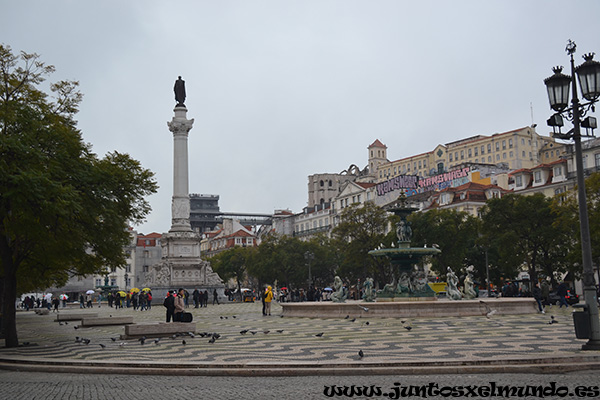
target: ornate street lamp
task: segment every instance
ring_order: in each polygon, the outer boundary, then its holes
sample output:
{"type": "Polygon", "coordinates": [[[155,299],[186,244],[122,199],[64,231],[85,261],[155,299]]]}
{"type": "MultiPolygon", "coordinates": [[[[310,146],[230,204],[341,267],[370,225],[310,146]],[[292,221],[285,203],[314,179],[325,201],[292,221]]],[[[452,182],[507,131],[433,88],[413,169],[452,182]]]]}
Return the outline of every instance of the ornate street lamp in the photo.
{"type": "Polygon", "coordinates": [[[581,322],[580,315],[584,317],[581,327],[576,321],[576,333],[578,326],[583,333],[577,338],[585,338],[589,341],[582,346],[582,350],[600,350],[600,323],[592,261],[591,242],[590,236],[581,141],[581,127],[593,130],[596,126],[595,118],[591,117],[582,120],[588,111],[595,111],[595,103],[600,95],[600,63],[593,60],[593,53],[584,55],[585,63],[575,68],[573,55],[576,49],[575,43],[569,40],[566,50],[570,56],[571,76],[563,75],[561,67],[553,68],[554,75],[544,80],[548,93],[551,108],[558,112],[548,120],[548,125],[553,126],[554,136],[561,139],[573,139],[575,147],[576,170],[578,191],[578,199],[583,270],[584,300],[585,300],[584,311],[574,314],[574,320],[581,322]],[[563,116],[572,121],[573,129],[563,135],[560,130],[563,125],[563,116]],[[583,97],[590,102],[586,103],[579,103],[575,74],[578,75],[583,97]],[[567,108],[569,101],[569,87],[572,87],[573,94],[571,102],[571,107],[567,108]]]}

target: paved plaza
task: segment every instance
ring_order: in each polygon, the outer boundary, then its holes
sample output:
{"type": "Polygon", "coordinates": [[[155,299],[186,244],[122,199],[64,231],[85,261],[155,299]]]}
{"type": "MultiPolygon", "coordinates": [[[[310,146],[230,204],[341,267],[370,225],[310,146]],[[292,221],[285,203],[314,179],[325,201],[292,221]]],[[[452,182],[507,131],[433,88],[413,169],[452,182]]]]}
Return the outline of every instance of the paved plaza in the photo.
{"type": "MultiPolygon", "coordinates": [[[[281,307],[274,302],[272,317],[263,317],[260,303],[228,303],[196,309],[189,307],[197,327],[194,337],[161,338],[158,343],[148,338],[143,345],[138,339],[120,340],[124,326],[105,326],[75,329],[79,321],[55,323],[56,314],[36,315],[33,311],[17,313],[18,334],[22,347],[0,350],[0,365],[2,369],[60,372],[177,375],[267,376],[280,375],[323,375],[434,374],[501,372],[549,372],[600,369],[600,352],[579,350],[585,341],[575,339],[571,309],[548,308],[546,314],[506,316],[501,315],[468,317],[403,319],[395,318],[341,318],[337,319],[280,317],[281,307]],[[217,333],[221,336],[211,343],[205,333],[217,333]],[[76,341],[76,337],[89,339],[89,344],[76,341]]],[[[92,311],[101,316],[133,316],[135,323],[161,322],[165,320],[165,307],[155,305],[149,312],[95,306],[92,311]]],[[[78,313],[78,308],[61,309],[59,313],[78,313]]]]}

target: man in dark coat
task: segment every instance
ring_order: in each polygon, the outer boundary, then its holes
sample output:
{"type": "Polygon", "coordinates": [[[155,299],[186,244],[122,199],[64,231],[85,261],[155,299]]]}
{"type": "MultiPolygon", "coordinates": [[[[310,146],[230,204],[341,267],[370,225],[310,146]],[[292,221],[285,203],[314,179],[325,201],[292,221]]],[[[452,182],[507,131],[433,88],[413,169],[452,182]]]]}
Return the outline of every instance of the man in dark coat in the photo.
{"type": "Polygon", "coordinates": [[[175,308],[174,300],[175,294],[173,294],[169,291],[163,303],[163,304],[166,308],[166,323],[171,322],[171,320],[174,316],[174,312],[175,308]]]}

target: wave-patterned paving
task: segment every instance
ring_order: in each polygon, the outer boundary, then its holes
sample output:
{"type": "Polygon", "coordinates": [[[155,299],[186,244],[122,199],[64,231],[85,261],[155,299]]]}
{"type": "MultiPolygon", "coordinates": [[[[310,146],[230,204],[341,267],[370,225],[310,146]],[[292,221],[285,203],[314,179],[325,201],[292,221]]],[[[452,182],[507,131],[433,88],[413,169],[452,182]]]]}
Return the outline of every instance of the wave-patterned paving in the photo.
{"type": "MultiPolygon", "coordinates": [[[[19,340],[30,345],[12,349],[0,349],[0,356],[13,356],[61,360],[139,362],[158,362],[164,360],[181,360],[189,363],[230,365],[253,363],[281,364],[288,363],[354,363],[363,361],[393,363],[467,359],[471,360],[514,357],[572,355],[578,353],[582,342],[576,339],[569,310],[554,308],[555,323],[551,323],[550,314],[508,316],[419,319],[376,318],[338,319],[312,318],[279,318],[279,305],[273,304],[274,316],[262,317],[261,304],[243,303],[230,303],[201,309],[190,308],[197,326],[195,337],[162,338],[157,345],[149,338],[143,345],[138,339],[122,340],[118,337],[125,332],[123,326],[109,326],[73,329],[78,325],[77,321],[61,324],[54,322],[55,315],[38,316],[32,312],[19,312],[17,316],[19,340]],[[197,333],[218,333],[222,336],[213,343],[197,333]],[[76,337],[89,339],[89,344],[76,342],[76,337]],[[364,359],[358,356],[359,349],[365,353],[364,359]]],[[[164,320],[164,307],[155,307],[150,311],[117,310],[103,307],[94,309],[100,316],[117,315],[131,315],[137,323],[160,322],[164,320]]]]}

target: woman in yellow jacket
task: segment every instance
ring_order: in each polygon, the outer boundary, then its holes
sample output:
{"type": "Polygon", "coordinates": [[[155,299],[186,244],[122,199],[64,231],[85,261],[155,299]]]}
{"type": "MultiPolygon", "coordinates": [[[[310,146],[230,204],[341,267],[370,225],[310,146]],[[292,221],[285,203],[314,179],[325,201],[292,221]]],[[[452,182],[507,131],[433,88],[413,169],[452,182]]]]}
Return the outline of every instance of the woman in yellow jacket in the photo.
{"type": "Polygon", "coordinates": [[[271,303],[273,298],[272,287],[268,286],[265,292],[264,301],[265,299],[265,314],[270,316],[271,314],[271,303]]]}

